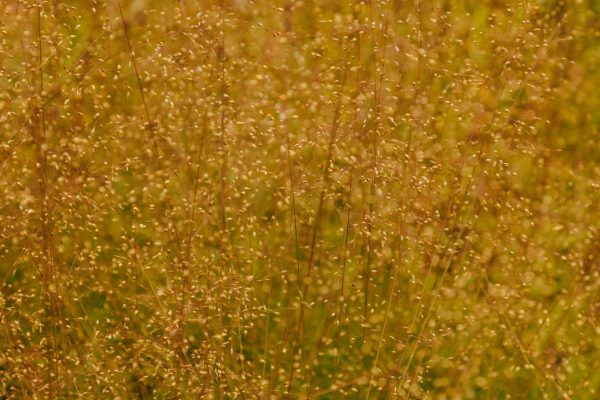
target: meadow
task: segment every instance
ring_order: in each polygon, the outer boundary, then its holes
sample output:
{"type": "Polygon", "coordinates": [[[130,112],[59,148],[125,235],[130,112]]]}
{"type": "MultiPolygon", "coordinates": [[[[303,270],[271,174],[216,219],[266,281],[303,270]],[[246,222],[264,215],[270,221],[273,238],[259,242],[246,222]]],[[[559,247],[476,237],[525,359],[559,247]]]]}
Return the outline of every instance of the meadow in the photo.
{"type": "Polygon", "coordinates": [[[597,0],[0,0],[0,399],[600,399],[600,4],[597,0]]]}

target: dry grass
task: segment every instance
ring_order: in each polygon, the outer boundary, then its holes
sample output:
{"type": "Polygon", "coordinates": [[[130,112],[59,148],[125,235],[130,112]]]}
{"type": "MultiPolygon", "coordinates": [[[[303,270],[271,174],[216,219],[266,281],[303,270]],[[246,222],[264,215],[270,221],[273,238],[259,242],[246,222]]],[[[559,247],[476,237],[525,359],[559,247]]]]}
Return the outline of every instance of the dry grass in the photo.
{"type": "Polygon", "coordinates": [[[191,399],[217,398],[362,399],[593,399],[600,397],[600,97],[600,3],[594,0],[474,1],[220,0],[2,0],[0,6],[0,398],[191,399]]]}

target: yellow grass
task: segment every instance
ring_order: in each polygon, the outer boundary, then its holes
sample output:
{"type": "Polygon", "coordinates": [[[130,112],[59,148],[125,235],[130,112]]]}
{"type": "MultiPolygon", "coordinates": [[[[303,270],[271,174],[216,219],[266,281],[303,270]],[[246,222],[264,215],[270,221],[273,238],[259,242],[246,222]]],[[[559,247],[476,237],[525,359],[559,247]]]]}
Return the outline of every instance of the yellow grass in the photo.
{"type": "Polygon", "coordinates": [[[2,0],[0,8],[0,399],[595,399],[600,397],[600,6],[597,0],[464,1],[336,0],[2,0]]]}

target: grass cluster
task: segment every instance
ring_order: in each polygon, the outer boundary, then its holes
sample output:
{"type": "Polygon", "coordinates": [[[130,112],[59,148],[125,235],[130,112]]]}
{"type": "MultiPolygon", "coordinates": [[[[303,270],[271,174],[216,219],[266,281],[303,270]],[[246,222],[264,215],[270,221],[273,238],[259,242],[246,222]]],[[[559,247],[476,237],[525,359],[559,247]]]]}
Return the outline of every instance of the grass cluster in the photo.
{"type": "Polygon", "coordinates": [[[0,399],[597,399],[600,393],[600,3],[596,0],[273,0],[4,0],[0,2],[0,399]]]}

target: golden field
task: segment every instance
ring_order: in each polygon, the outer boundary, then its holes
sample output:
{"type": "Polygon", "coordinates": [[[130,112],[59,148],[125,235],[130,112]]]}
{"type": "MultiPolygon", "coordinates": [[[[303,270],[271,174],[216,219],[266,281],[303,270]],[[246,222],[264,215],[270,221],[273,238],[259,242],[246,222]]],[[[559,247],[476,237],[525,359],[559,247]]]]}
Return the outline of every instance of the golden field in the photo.
{"type": "Polygon", "coordinates": [[[597,0],[413,0],[274,0],[2,0],[0,8],[0,399],[598,399],[600,394],[600,5],[597,0]]]}

